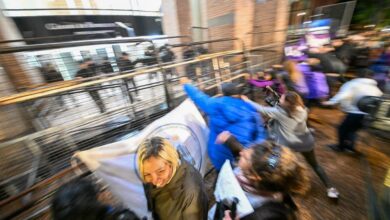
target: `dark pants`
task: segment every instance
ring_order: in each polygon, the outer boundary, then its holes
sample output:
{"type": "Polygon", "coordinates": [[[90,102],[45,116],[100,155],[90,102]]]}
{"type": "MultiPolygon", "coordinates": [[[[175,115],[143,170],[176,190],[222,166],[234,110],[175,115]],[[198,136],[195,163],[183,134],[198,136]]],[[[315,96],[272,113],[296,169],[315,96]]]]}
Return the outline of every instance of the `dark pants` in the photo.
{"type": "Polygon", "coordinates": [[[101,113],[104,113],[106,110],[105,106],[102,99],[101,98],[98,92],[98,90],[89,90],[88,92],[92,98],[95,102],[99,109],[101,113]]]}
{"type": "Polygon", "coordinates": [[[354,150],[354,146],[356,137],[356,132],[363,127],[363,122],[364,116],[365,115],[361,114],[348,113],[344,120],[338,128],[339,148],[343,150],[347,149],[354,150]]]}
{"type": "Polygon", "coordinates": [[[318,163],[315,156],[314,150],[310,150],[312,151],[305,152],[301,152],[305,159],[319,177],[326,187],[327,188],[331,187],[330,184],[330,182],[325,172],[321,166],[318,163]]]}
{"type": "Polygon", "coordinates": [[[132,85],[133,90],[134,89],[136,94],[138,95],[138,91],[135,81],[133,77],[129,78],[126,78],[125,81],[128,86],[129,81],[132,85]]]}
{"type": "Polygon", "coordinates": [[[124,84],[126,92],[126,93],[129,97],[131,103],[134,103],[135,100],[130,91],[129,82],[131,83],[133,88],[134,88],[136,96],[137,94],[138,96],[138,91],[135,81],[133,77],[129,78],[124,79],[124,84]]]}

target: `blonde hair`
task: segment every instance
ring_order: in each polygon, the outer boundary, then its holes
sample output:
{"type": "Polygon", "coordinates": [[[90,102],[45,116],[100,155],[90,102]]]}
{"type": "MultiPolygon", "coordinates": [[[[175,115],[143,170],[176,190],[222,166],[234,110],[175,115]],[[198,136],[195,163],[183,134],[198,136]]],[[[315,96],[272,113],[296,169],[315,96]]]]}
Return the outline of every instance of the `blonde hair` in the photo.
{"type": "Polygon", "coordinates": [[[298,69],[297,64],[297,63],[291,60],[287,60],[289,61],[284,62],[284,67],[285,69],[288,73],[293,83],[297,83],[302,80],[303,76],[302,72],[298,69]]]}
{"type": "Polygon", "coordinates": [[[304,195],[310,188],[310,176],[306,164],[302,163],[294,152],[288,148],[278,145],[273,142],[267,141],[253,146],[253,152],[251,159],[253,171],[262,178],[256,183],[254,185],[256,189],[261,190],[275,192],[282,192],[299,194],[304,195]],[[278,162],[274,169],[269,168],[269,159],[271,155],[275,153],[277,147],[280,147],[278,162]]]}
{"type": "Polygon", "coordinates": [[[171,179],[175,173],[177,168],[180,164],[180,157],[178,152],[174,146],[166,139],[161,137],[152,137],[152,138],[144,140],[139,147],[137,152],[138,156],[137,163],[139,172],[143,181],[144,181],[144,172],[143,165],[144,161],[152,157],[158,157],[163,159],[169,163],[172,167],[172,174],[171,179]]]}

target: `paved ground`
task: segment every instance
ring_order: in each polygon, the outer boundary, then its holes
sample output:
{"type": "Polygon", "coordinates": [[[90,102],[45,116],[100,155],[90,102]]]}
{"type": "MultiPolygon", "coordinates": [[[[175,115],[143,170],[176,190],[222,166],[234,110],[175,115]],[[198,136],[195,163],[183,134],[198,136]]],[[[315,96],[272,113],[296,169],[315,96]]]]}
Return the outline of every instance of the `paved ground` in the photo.
{"type": "MultiPolygon", "coordinates": [[[[316,144],[315,151],[320,164],[323,166],[331,181],[340,192],[341,196],[337,203],[326,198],[326,190],[318,178],[313,171],[312,173],[311,189],[305,197],[296,197],[294,198],[299,207],[301,219],[308,220],[353,220],[368,219],[368,198],[366,180],[366,168],[359,156],[346,153],[336,153],[327,148],[325,144],[335,143],[336,139],[336,128],[342,118],[343,114],[337,110],[313,108],[310,116],[319,120],[310,120],[310,127],[315,128],[316,144]]],[[[389,141],[379,139],[365,132],[360,132],[357,148],[359,151],[365,154],[369,162],[372,173],[371,180],[376,191],[379,192],[387,170],[390,166],[390,145],[389,141]]],[[[206,178],[206,182],[210,196],[212,196],[212,192],[211,188],[216,174],[212,173],[206,178]]]]}

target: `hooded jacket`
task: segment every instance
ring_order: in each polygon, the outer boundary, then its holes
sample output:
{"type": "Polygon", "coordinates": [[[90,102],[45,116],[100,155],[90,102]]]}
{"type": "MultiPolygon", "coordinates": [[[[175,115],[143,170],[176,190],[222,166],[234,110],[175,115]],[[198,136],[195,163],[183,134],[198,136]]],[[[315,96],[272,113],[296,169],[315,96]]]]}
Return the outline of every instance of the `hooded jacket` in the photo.
{"type": "Polygon", "coordinates": [[[383,94],[377,86],[377,82],[375,80],[367,78],[355,78],[343,84],[338,93],[333,97],[329,101],[329,103],[334,104],[340,104],[340,106],[344,112],[356,114],[366,114],[358,109],[357,104],[360,99],[365,96],[375,96],[379,97],[383,94]]]}
{"type": "Polygon", "coordinates": [[[189,97],[198,107],[202,111],[207,115],[209,124],[210,132],[208,143],[208,155],[214,167],[219,171],[223,164],[227,160],[234,161],[234,157],[229,148],[223,145],[214,143],[218,134],[224,131],[228,131],[234,135],[241,144],[248,148],[251,144],[263,142],[266,138],[266,134],[262,120],[260,116],[256,111],[256,109],[246,102],[241,99],[228,96],[218,97],[211,97],[207,95],[194,86],[186,83],[183,88],[189,97]]]}

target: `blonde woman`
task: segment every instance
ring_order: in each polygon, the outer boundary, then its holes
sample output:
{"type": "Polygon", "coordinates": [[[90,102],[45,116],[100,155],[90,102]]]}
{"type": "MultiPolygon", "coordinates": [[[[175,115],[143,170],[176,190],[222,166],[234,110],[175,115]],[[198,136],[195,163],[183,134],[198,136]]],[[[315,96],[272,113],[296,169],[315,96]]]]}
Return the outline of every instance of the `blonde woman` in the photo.
{"type": "Polygon", "coordinates": [[[163,220],[167,219],[172,220],[201,220],[207,218],[207,197],[201,175],[195,168],[183,159],[181,159],[179,153],[169,141],[160,137],[154,137],[144,141],[138,149],[138,168],[142,179],[145,184],[145,190],[148,201],[148,207],[152,212],[155,220],[163,220]]]}

